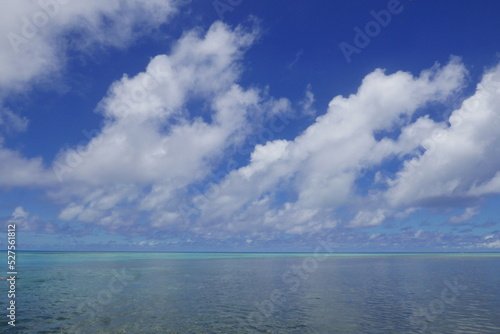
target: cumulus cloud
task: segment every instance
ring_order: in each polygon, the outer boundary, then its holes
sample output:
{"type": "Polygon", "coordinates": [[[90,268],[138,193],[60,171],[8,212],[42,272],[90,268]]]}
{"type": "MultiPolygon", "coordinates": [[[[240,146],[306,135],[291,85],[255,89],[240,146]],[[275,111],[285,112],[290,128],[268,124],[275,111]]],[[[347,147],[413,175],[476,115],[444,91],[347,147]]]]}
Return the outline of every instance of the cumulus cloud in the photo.
{"type": "Polygon", "coordinates": [[[8,136],[14,133],[26,131],[29,123],[28,119],[16,114],[10,110],[5,108],[0,110],[0,186],[8,187],[23,186],[39,186],[51,184],[55,179],[53,174],[48,172],[41,157],[25,158],[20,152],[6,148],[4,136],[8,136]]]}
{"type": "MultiPolygon", "coordinates": [[[[44,219],[42,216],[27,209],[23,206],[17,206],[13,211],[9,218],[5,220],[5,224],[16,224],[16,230],[24,232],[30,232],[35,235],[44,234],[54,234],[79,237],[87,236],[95,231],[93,225],[73,224],[62,223],[58,221],[44,219]]],[[[33,247],[33,244],[27,247],[33,247]]]]}
{"type": "Polygon", "coordinates": [[[403,168],[390,183],[390,188],[385,195],[388,201],[395,206],[429,206],[434,204],[459,202],[465,199],[500,192],[500,186],[498,170],[500,169],[500,137],[497,132],[500,121],[500,65],[485,74],[482,80],[478,85],[474,95],[465,100],[460,107],[451,114],[447,123],[442,123],[440,127],[436,127],[432,135],[420,144],[425,148],[424,152],[406,161],[403,168]]]}
{"type": "MultiPolygon", "coordinates": [[[[357,202],[355,182],[363,169],[375,167],[388,157],[409,154],[419,147],[426,136],[441,125],[436,125],[426,117],[419,118],[416,122],[404,126],[397,141],[387,138],[376,140],[375,133],[379,131],[389,131],[400,124],[402,118],[410,118],[415,111],[432,101],[442,101],[462,87],[466,71],[458,59],[454,58],[445,66],[423,71],[418,78],[404,71],[388,75],[379,69],[366,76],[356,94],[347,97],[337,96],[330,103],[327,113],[317,118],[315,122],[299,136],[291,141],[277,140],[256,146],[248,165],[234,171],[223,181],[220,193],[203,212],[207,220],[230,221],[235,225],[235,221],[242,220],[237,226],[259,230],[271,226],[290,233],[294,231],[312,232],[337,225],[335,209],[357,202]]],[[[355,226],[380,224],[387,216],[382,209],[376,209],[373,213],[369,210],[359,211],[351,224],[355,226]]]]}
{"type": "Polygon", "coordinates": [[[125,77],[111,86],[108,96],[103,99],[99,108],[107,121],[86,146],[62,151],[53,164],[55,174],[61,182],[61,187],[52,193],[55,198],[75,199],[59,215],[59,219],[98,223],[111,229],[130,225],[144,213],[151,224],[158,229],[183,222],[182,212],[178,209],[179,199],[189,195],[189,186],[206,179],[224,158],[226,152],[234,150],[260,121],[289,111],[289,103],[285,100],[268,98],[256,89],[244,89],[236,83],[240,73],[239,62],[244,51],[258,36],[258,30],[246,30],[240,27],[232,30],[222,23],[216,23],[203,35],[198,31],[187,32],[173,48],[171,54],[158,56],[152,59],[146,70],[132,78],[125,77]],[[193,99],[202,99],[205,106],[194,109],[186,104],[193,99]],[[135,215],[131,213],[130,207],[137,208],[135,215]]]}
{"type": "MultiPolygon", "coordinates": [[[[357,92],[347,97],[337,96],[331,101],[327,112],[293,140],[278,139],[255,145],[248,165],[227,167],[222,176],[213,177],[220,165],[248,134],[249,110],[270,114],[289,109],[289,103],[282,100],[263,101],[261,93],[253,88],[247,90],[234,83],[239,74],[238,62],[243,52],[255,39],[256,33],[238,29],[232,31],[218,22],[203,37],[196,33],[185,34],[171,54],[155,57],[144,73],[115,83],[102,104],[102,111],[109,121],[103,130],[84,148],[62,152],[54,164],[66,165],[79,151],[82,159],[65,175],[66,183],[83,185],[66,187],[57,195],[75,199],[61,212],[60,219],[98,223],[111,229],[129,226],[132,230],[135,220],[146,219],[153,228],[180,227],[196,233],[227,236],[233,233],[243,233],[258,238],[278,232],[293,234],[316,233],[346,223],[351,227],[379,225],[390,218],[403,216],[427,205],[416,193],[405,195],[402,189],[431,190],[426,195],[430,204],[437,195],[431,191],[439,184],[432,172],[425,172],[425,168],[441,168],[441,160],[446,154],[439,151],[444,144],[454,148],[455,130],[467,114],[470,102],[481,112],[487,112],[482,118],[494,123],[497,93],[489,87],[486,96],[480,92],[496,69],[486,73],[476,93],[451,114],[449,123],[435,121],[426,114],[412,119],[416,111],[431,103],[442,103],[462,89],[467,71],[456,57],[444,66],[435,66],[416,77],[402,71],[391,74],[376,70],[365,77],[357,92]],[[402,169],[392,177],[376,176],[372,182],[383,186],[360,196],[356,183],[367,170],[376,170],[389,159],[399,160],[402,169]],[[209,101],[209,121],[193,116],[185,106],[188,99],[200,97],[209,101]],[[205,84],[193,74],[204,71],[203,77],[221,77],[218,85],[205,84]],[[212,38],[225,41],[226,46],[210,47],[212,38]],[[379,134],[400,129],[396,138],[379,134]],[[339,214],[343,207],[351,214],[351,220],[339,214]],[[193,186],[208,181],[208,186],[202,190],[193,186]],[[195,50],[196,57],[186,54],[187,50],[195,50]],[[91,189],[94,183],[100,186],[98,191],[91,189]],[[492,99],[489,109],[483,104],[492,99]],[[214,63],[206,65],[211,56],[214,63]],[[435,154],[436,159],[426,158],[435,154]]],[[[486,161],[484,167],[492,178],[487,187],[495,184],[493,171],[497,170],[496,155],[468,156],[486,161]]],[[[488,193],[483,183],[472,182],[468,196],[480,196],[488,193]]],[[[462,215],[450,218],[450,222],[466,221],[478,213],[470,207],[462,215]]],[[[498,140],[496,135],[490,131],[482,135],[482,142],[498,140]]],[[[464,168],[463,178],[456,181],[461,184],[476,173],[464,168]]],[[[468,123],[467,130],[476,132],[475,125],[468,123]]],[[[439,175],[454,174],[444,170],[439,175]]],[[[487,147],[496,149],[491,142],[487,147]]]]}
{"type": "MultiPolygon", "coordinates": [[[[14,110],[2,108],[3,100],[8,94],[21,92],[57,73],[65,67],[67,50],[89,52],[97,47],[124,47],[143,33],[147,32],[165,22],[175,11],[180,1],[168,0],[155,0],[151,1],[135,0],[85,1],[41,0],[37,1],[21,0],[19,1],[4,1],[0,3],[0,35],[5,36],[0,41],[0,133],[21,132],[26,130],[29,121],[14,110]]],[[[0,185],[9,187],[16,186],[33,186],[53,184],[56,179],[54,174],[46,169],[46,165],[40,157],[25,158],[20,152],[6,148],[0,136],[0,185]]]]}
{"type": "Polygon", "coordinates": [[[18,1],[3,1],[0,5],[0,35],[7,37],[0,40],[0,88],[4,91],[17,91],[34,81],[42,79],[44,75],[56,72],[66,63],[65,54],[68,49],[87,50],[92,46],[110,46],[121,47],[125,46],[142,33],[150,30],[165,22],[176,10],[178,1],[170,0],[155,0],[151,1],[137,0],[129,0],[123,1],[115,0],[105,1],[91,0],[87,1],[47,0],[32,1],[22,0],[18,1]]]}
{"type": "Polygon", "coordinates": [[[7,222],[7,224],[15,224],[17,229],[26,232],[50,233],[54,233],[58,228],[56,225],[50,222],[43,222],[38,215],[32,215],[21,206],[17,206],[13,211],[10,218],[7,222]]]}
{"type": "MultiPolygon", "coordinates": [[[[25,157],[0,143],[0,186],[40,186],[62,207],[58,218],[63,221],[97,224],[113,232],[140,235],[171,229],[217,238],[237,235],[256,243],[285,233],[293,235],[316,233],[346,225],[350,227],[377,226],[390,219],[405,217],[420,208],[439,206],[451,207],[467,202],[465,213],[449,218],[452,223],[463,222],[478,214],[474,200],[500,192],[500,160],[498,127],[500,115],[500,65],[486,72],[475,92],[443,122],[424,112],[429,104],[446,111],[448,98],[459,98],[468,71],[456,56],[443,66],[438,64],[416,75],[402,71],[390,73],[378,68],[367,75],[353,95],[333,97],[326,110],[293,139],[274,138],[290,123],[292,115],[314,116],[314,94],[308,85],[298,112],[287,98],[274,98],[256,87],[246,88],[239,83],[244,53],[259,37],[259,28],[230,27],[217,21],[205,32],[198,29],[185,32],[169,53],[153,57],[143,72],[131,77],[126,75],[112,84],[97,109],[103,119],[102,127],[83,132],[89,141],[82,145],[63,148],[53,161],[45,162],[39,157],[25,157]]],[[[7,39],[0,53],[0,88],[9,86],[8,91],[22,90],[30,82],[63,68],[65,49],[100,45],[125,46],[144,30],[157,27],[175,11],[177,1],[95,1],[62,3],[58,5],[56,13],[26,41],[18,45],[20,55],[7,39]],[[28,67],[19,65],[27,62],[28,49],[35,57],[28,67]],[[80,45],[67,45],[76,40],[80,45]]],[[[8,4],[13,15],[0,23],[0,31],[19,33],[41,8],[36,2],[21,1],[18,5],[8,4]]],[[[29,121],[9,110],[0,109],[0,127],[24,132],[29,121]]],[[[15,219],[30,221],[30,214],[18,207],[15,219]]],[[[426,231],[413,232],[401,238],[425,239],[426,231]]],[[[378,234],[371,239],[386,242],[390,237],[378,234]]]]}
{"type": "Polygon", "coordinates": [[[4,187],[9,187],[22,186],[26,187],[41,186],[47,186],[53,184],[56,179],[53,173],[49,172],[44,165],[42,158],[38,157],[34,158],[24,158],[19,152],[12,150],[3,147],[2,143],[0,141],[0,185],[4,187]]]}

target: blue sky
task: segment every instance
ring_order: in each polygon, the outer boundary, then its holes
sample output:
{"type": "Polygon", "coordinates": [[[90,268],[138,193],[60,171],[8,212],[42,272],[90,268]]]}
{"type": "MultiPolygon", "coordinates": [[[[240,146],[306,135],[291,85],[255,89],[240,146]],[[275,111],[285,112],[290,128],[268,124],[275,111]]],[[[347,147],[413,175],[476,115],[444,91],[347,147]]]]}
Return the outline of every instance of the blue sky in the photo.
{"type": "Polygon", "coordinates": [[[499,209],[500,189],[500,40],[499,3],[491,1],[336,1],[158,0],[98,1],[28,0],[0,4],[0,218],[6,223],[17,223],[19,248],[41,250],[248,251],[313,251],[326,240],[334,251],[498,251],[500,247],[499,209]]]}

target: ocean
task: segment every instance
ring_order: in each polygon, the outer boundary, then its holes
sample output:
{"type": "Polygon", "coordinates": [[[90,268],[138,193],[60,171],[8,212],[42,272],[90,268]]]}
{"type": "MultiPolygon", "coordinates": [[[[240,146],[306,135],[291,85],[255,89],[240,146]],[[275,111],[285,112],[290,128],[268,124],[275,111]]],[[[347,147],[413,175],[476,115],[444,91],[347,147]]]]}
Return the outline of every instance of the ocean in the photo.
{"type": "Polygon", "coordinates": [[[176,333],[181,334],[200,333],[333,333],[346,334],[430,333],[457,334],[500,333],[500,254],[347,254],[205,253],[71,252],[18,252],[17,257],[17,278],[15,288],[15,328],[8,324],[9,282],[1,280],[3,314],[1,324],[1,333],[176,333]]]}

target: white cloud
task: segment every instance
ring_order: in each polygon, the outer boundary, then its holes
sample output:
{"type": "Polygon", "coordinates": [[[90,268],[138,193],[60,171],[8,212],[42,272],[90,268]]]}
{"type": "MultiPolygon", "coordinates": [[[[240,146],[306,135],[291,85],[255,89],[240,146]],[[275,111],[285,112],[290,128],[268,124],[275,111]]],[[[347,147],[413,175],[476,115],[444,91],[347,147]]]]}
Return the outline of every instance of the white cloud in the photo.
{"type": "MultiPolygon", "coordinates": [[[[355,94],[334,97],[329,103],[328,110],[293,140],[275,139],[276,133],[284,130],[273,123],[268,129],[268,137],[256,145],[252,131],[261,130],[265,122],[292,113],[289,99],[274,99],[255,87],[247,89],[239,85],[243,53],[258,37],[258,30],[232,29],[220,22],[212,25],[205,35],[199,30],[186,32],[172,48],[170,54],[153,57],[144,72],[132,77],[124,76],[112,85],[98,108],[105,122],[103,128],[91,130],[91,140],[85,145],[61,150],[49,169],[41,158],[29,158],[0,145],[0,186],[41,186],[58,203],[64,205],[58,219],[100,225],[118,233],[144,233],[152,228],[168,230],[175,227],[212,238],[244,233],[246,240],[264,240],[277,233],[299,234],[316,233],[344,224],[352,227],[375,226],[392,217],[402,218],[422,207],[478,197],[500,192],[500,138],[498,134],[500,95],[498,89],[500,66],[485,75],[475,94],[450,116],[449,122],[437,122],[427,115],[416,118],[414,113],[432,103],[444,103],[462,89],[467,70],[454,56],[446,66],[435,66],[415,76],[402,70],[389,75],[379,68],[366,76],[355,94]],[[243,167],[230,160],[240,146],[248,142],[251,147],[250,161],[243,167]],[[363,193],[357,184],[368,171],[373,171],[376,186],[363,193]],[[402,165],[396,176],[378,169],[391,158],[402,165]]],[[[14,56],[12,48],[0,52],[0,88],[9,86],[9,91],[23,89],[30,82],[64,67],[64,51],[70,47],[83,49],[96,45],[124,46],[136,37],[135,28],[150,29],[158,26],[175,10],[173,1],[106,1],[73,2],[60,6],[59,11],[25,46],[36,58],[26,66],[29,52],[14,56]],[[65,46],[74,36],[80,45],[65,46]],[[101,20],[104,15],[111,28],[101,20]]],[[[0,24],[0,31],[21,30],[18,19],[39,10],[35,2],[22,1],[17,5],[9,4],[12,16],[0,24]]],[[[2,108],[0,125],[19,131],[26,130],[27,120],[2,108]]],[[[314,95],[308,86],[300,114],[313,116],[314,95]]],[[[450,218],[450,222],[466,221],[478,213],[471,205],[463,214],[450,218]]],[[[27,214],[21,207],[17,215],[27,214]]]]}
{"type": "Polygon", "coordinates": [[[229,31],[226,26],[216,22],[204,37],[189,33],[180,40],[171,55],[156,56],[150,63],[146,71],[130,79],[124,78],[112,85],[109,95],[101,102],[101,109],[109,123],[94,137],[86,147],[62,152],[56,161],[57,168],[70,167],[66,174],[64,169],[59,173],[61,178],[100,184],[119,182],[140,182],[144,184],[159,181],[168,181],[182,186],[205,175],[211,159],[215,158],[245,131],[244,126],[248,107],[257,105],[260,98],[256,90],[245,90],[233,83],[240,73],[234,63],[240,58],[241,50],[249,45],[255,36],[255,32],[247,33],[241,30],[229,31]],[[198,115],[184,107],[188,97],[192,98],[201,95],[207,97],[208,107],[198,115]],[[209,116],[210,122],[202,121],[202,113],[209,116]]]}
{"type": "Polygon", "coordinates": [[[142,33],[147,32],[165,22],[167,18],[175,12],[178,1],[168,0],[128,0],[124,1],[114,0],[105,1],[93,0],[84,1],[52,0],[42,0],[36,1],[21,0],[17,1],[2,1],[0,5],[0,34],[5,37],[0,40],[0,88],[5,91],[18,90],[50,73],[60,70],[65,63],[65,52],[69,48],[87,52],[92,45],[121,47],[125,46],[142,33]]]}
{"type": "Polygon", "coordinates": [[[415,233],[414,237],[417,238],[419,238],[424,232],[425,231],[421,229],[416,232],[415,233]]]}
{"type": "Polygon", "coordinates": [[[114,229],[121,225],[128,226],[144,212],[153,227],[160,228],[184,222],[178,207],[189,193],[188,186],[204,180],[224,157],[227,150],[233,149],[248,135],[256,124],[248,123],[248,119],[263,119],[289,110],[289,103],[285,100],[275,100],[264,97],[255,89],[246,90],[235,83],[240,73],[238,64],[243,52],[257,37],[257,30],[247,31],[241,28],[230,30],[223,23],[215,23],[203,37],[197,32],[187,32],[174,47],[171,54],[158,56],[151,60],[146,71],[131,78],[126,77],[112,85],[109,94],[102,102],[100,108],[107,121],[106,125],[86,146],[61,152],[54,163],[55,172],[62,182],[60,188],[52,193],[55,198],[73,201],[60,213],[59,219],[98,223],[114,229]],[[206,107],[195,109],[186,105],[188,101],[202,98],[206,107]],[[129,212],[130,207],[136,208],[135,215],[129,212]]]}
{"type": "Polygon", "coordinates": [[[457,215],[450,217],[449,222],[452,223],[461,223],[467,221],[471,218],[479,214],[480,213],[478,209],[476,208],[471,208],[466,208],[464,211],[461,215],[457,215]]]}
{"type": "Polygon", "coordinates": [[[39,157],[28,159],[24,157],[18,152],[4,148],[0,142],[0,186],[8,187],[25,186],[23,187],[44,186],[52,184],[56,180],[54,174],[46,170],[41,158],[39,157]]]}
{"type": "Polygon", "coordinates": [[[159,243],[160,242],[150,241],[143,241],[139,242],[136,242],[135,244],[142,247],[147,246],[153,247],[158,245],[159,243]]]}
{"type": "Polygon", "coordinates": [[[390,203],[395,206],[424,206],[442,203],[496,193],[500,192],[500,179],[498,172],[500,168],[500,137],[498,133],[500,122],[500,65],[485,74],[474,95],[464,101],[460,108],[454,111],[449,118],[449,125],[441,126],[435,130],[432,136],[420,144],[426,148],[424,152],[405,162],[404,167],[390,183],[390,187],[385,196],[390,203]]]}
{"type": "Polygon", "coordinates": [[[478,245],[479,248],[487,248],[496,249],[500,248],[500,240],[496,240],[488,243],[483,243],[478,245]]]}
{"type": "Polygon", "coordinates": [[[24,232],[55,233],[56,229],[55,225],[49,222],[45,222],[41,221],[39,215],[32,215],[21,206],[17,206],[11,214],[11,218],[7,222],[7,224],[16,224],[16,230],[20,230],[24,232]]]}
{"type": "Polygon", "coordinates": [[[316,115],[316,111],[314,108],[314,104],[315,100],[311,85],[309,84],[306,89],[305,96],[303,100],[299,103],[302,108],[302,114],[306,115],[307,116],[314,116],[316,115]]]}
{"type": "Polygon", "coordinates": [[[350,227],[369,226],[373,226],[380,225],[386,218],[386,214],[383,209],[379,209],[374,212],[368,211],[359,211],[355,217],[350,221],[349,225],[350,227]]]}
{"type": "Polygon", "coordinates": [[[5,108],[0,110],[0,128],[5,132],[22,132],[26,131],[29,123],[28,119],[24,117],[20,116],[16,114],[10,110],[5,108]]]}
{"type": "MultiPolygon", "coordinates": [[[[250,164],[232,172],[222,184],[220,193],[203,211],[203,219],[210,221],[231,221],[232,225],[259,230],[271,222],[275,228],[289,232],[297,230],[305,232],[333,226],[337,223],[335,209],[358,201],[354,184],[362,169],[376,166],[391,155],[404,155],[416,149],[431,131],[442,126],[436,126],[426,116],[403,128],[400,138],[395,142],[388,139],[376,141],[374,135],[375,131],[390,130],[399,125],[401,117],[410,117],[414,111],[431,101],[442,101],[461,88],[466,70],[454,57],[447,66],[424,71],[417,79],[405,71],[387,75],[381,70],[377,70],[365,77],[357,93],[348,97],[337,96],[330,102],[328,112],[317,118],[315,123],[293,141],[276,140],[256,147],[252,154],[250,164]],[[290,194],[291,199],[282,198],[284,192],[290,194]],[[281,209],[275,209],[283,202],[281,209]]],[[[382,209],[375,209],[374,213],[365,210],[357,215],[350,224],[356,226],[380,224],[386,216],[382,209]]]]}
{"type": "MultiPolygon", "coordinates": [[[[70,49],[88,52],[95,49],[91,46],[108,46],[123,47],[145,32],[157,27],[164,22],[175,12],[178,1],[170,0],[130,0],[122,1],[118,0],[102,1],[94,0],[84,1],[42,0],[37,1],[21,0],[17,1],[1,1],[0,6],[0,33],[4,38],[0,39],[0,125],[4,132],[15,131],[25,131],[29,120],[13,111],[1,107],[6,95],[22,91],[39,82],[45,80],[49,74],[54,75],[62,69],[66,61],[66,51],[70,49]]],[[[41,158],[25,158],[19,152],[4,147],[3,140],[0,136],[0,186],[34,186],[52,184],[56,179],[53,173],[46,170],[41,158]]]]}
{"type": "Polygon", "coordinates": [[[301,49],[295,55],[294,59],[286,65],[288,70],[292,70],[293,68],[299,61],[303,55],[305,50],[301,49]]]}
{"type": "Polygon", "coordinates": [[[13,213],[12,214],[12,218],[15,220],[20,219],[24,219],[28,217],[29,215],[29,213],[22,208],[24,207],[16,207],[13,213]]]}

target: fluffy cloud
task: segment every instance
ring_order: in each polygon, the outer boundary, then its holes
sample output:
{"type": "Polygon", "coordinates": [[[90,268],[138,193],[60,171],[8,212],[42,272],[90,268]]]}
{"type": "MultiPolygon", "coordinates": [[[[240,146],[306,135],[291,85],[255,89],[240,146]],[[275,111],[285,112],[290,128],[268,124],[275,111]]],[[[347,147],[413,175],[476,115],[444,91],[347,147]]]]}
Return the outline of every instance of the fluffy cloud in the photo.
{"type": "MultiPolygon", "coordinates": [[[[8,94],[16,93],[27,89],[32,85],[46,80],[49,75],[54,75],[64,68],[66,51],[75,49],[84,52],[94,49],[93,46],[101,47],[106,46],[123,47],[145,32],[149,31],[163,23],[175,12],[178,1],[155,0],[151,1],[135,0],[88,1],[46,0],[33,1],[22,0],[18,1],[3,1],[0,5],[0,34],[5,37],[0,40],[0,134],[16,131],[26,131],[28,120],[14,111],[2,108],[3,100],[8,94]]],[[[56,179],[54,174],[48,170],[40,157],[26,158],[16,151],[4,147],[3,140],[0,136],[0,185],[9,187],[14,186],[32,186],[53,184],[56,179]]]]}
{"type": "Polygon", "coordinates": [[[0,142],[0,185],[4,187],[9,187],[22,186],[26,187],[51,185],[56,180],[54,174],[47,171],[40,157],[36,158],[28,159],[24,157],[18,152],[3,147],[0,142]]]}
{"type": "Polygon", "coordinates": [[[83,2],[79,1],[57,0],[41,0],[35,1],[22,0],[18,1],[3,1],[0,5],[0,35],[7,37],[0,40],[0,88],[4,91],[15,91],[23,88],[35,80],[42,80],[43,76],[58,71],[65,62],[65,52],[70,48],[82,51],[87,50],[91,46],[110,46],[123,47],[143,32],[149,31],[163,23],[176,9],[176,4],[180,1],[166,0],[155,0],[151,1],[137,0],[120,1],[116,0],[105,1],[91,0],[83,2]]]}
{"type": "Polygon", "coordinates": [[[38,186],[50,184],[54,179],[53,175],[47,172],[41,158],[37,158],[27,159],[18,152],[5,147],[4,138],[2,135],[9,135],[18,132],[23,132],[27,130],[29,121],[24,117],[18,115],[8,109],[0,109],[0,185],[5,187],[24,186],[38,186]]]}
{"type": "MultiPolygon", "coordinates": [[[[496,69],[486,73],[476,93],[451,114],[449,123],[435,121],[427,115],[413,116],[430,103],[443,103],[462,88],[467,71],[456,57],[443,67],[436,66],[415,77],[405,72],[390,74],[377,70],[365,77],[356,94],[347,97],[337,96],[331,101],[327,112],[293,140],[272,140],[255,146],[247,166],[228,167],[219,178],[212,176],[220,171],[220,162],[225,161],[248,134],[247,127],[256,127],[249,119],[251,110],[270,116],[289,110],[289,103],[284,100],[265,101],[256,89],[246,90],[234,83],[239,73],[238,62],[244,49],[255,39],[255,32],[231,31],[223,24],[215,24],[203,37],[195,33],[186,34],[169,55],[155,57],[144,73],[116,82],[102,103],[102,111],[109,121],[99,134],[84,148],[62,152],[55,164],[63,165],[79,154],[82,158],[64,177],[67,185],[58,195],[75,200],[61,212],[60,219],[98,223],[114,231],[126,225],[131,230],[141,230],[134,222],[145,219],[151,227],[161,229],[173,226],[197,233],[221,237],[240,232],[260,239],[280,231],[289,234],[317,233],[345,222],[352,227],[379,225],[387,219],[427,206],[416,193],[405,196],[401,189],[421,191],[423,183],[431,190],[439,185],[433,172],[425,172],[425,168],[439,168],[446,147],[456,147],[454,132],[459,125],[482,136],[481,142],[498,140],[493,131],[481,132],[476,128],[480,125],[456,121],[465,119],[470,108],[486,113],[481,124],[494,124],[497,92],[487,85],[496,69]],[[209,100],[208,121],[185,107],[191,98],[209,100]],[[360,195],[357,183],[367,171],[378,171],[367,194],[360,195]],[[390,159],[396,159],[402,168],[393,177],[382,177],[379,168],[390,159]],[[205,78],[222,78],[217,85],[206,84],[196,73],[205,78]],[[227,43],[213,46],[213,39],[227,43]],[[338,213],[347,207],[348,216],[338,213]],[[187,50],[194,50],[196,56],[187,54],[187,50]],[[396,137],[384,135],[396,131],[396,137]],[[208,185],[201,191],[197,185],[208,185]],[[99,190],[94,190],[92,184],[99,185],[99,190]]],[[[468,196],[483,196],[495,181],[494,174],[487,184],[473,182],[468,196]]],[[[481,155],[490,171],[497,170],[496,156],[481,155]]],[[[467,220],[476,214],[473,208],[449,221],[467,220]]],[[[463,143],[476,137],[460,132],[464,149],[473,145],[463,143]]],[[[475,173],[464,168],[460,185],[475,173]]],[[[442,171],[439,175],[448,175],[451,171],[442,171]]],[[[429,200],[437,195],[429,192],[429,200]]]]}
{"type": "Polygon", "coordinates": [[[262,120],[290,111],[287,100],[276,100],[265,97],[255,89],[244,89],[235,82],[240,74],[239,62],[243,51],[257,38],[257,30],[246,30],[242,28],[231,30],[222,23],[215,23],[204,36],[197,31],[186,33],[173,48],[171,54],[158,56],[152,59],[146,70],[132,78],[125,77],[111,86],[108,96],[100,104],[100,109],[106,120],[105,126],[99,130],[86,146],[61,152],[53,165],[55,174],[62,183],[52,194],[56,199],[74,199],[60,214],[59,219],[98,223],[112,230],[131,225],[143,215],[157,229],[184,222],[179,209],[180,200],[190,195],[188,187],[206,179],[225,157],[225,153],[236,148],[262,120]],[[194,100],[203,100],[197,108],[189,107],[188,102],[194,100]]]}
{"type": "MultiPolygon", "coordinates": [[[[314,232],[337,225],[336,209],[346,206],[356,206],[357,202],[369,200],[356,195],[355,183],[365,169],[376,167],[386,159],[393,156],[404,156],[416,150],[432,131],[443,127],[424,116],[411,123],[410,118],[416,110],[433,101],[443,101],[462,86],[466,71],[458,59],[454,58],[443,68],[437,66],[421,73],[418,78],[402,71],[387,76],[382,70],[377,70],[365,77],[357,93],[347,97],[337,96],[330,103],[327,113],[319,118],[302,134],[292,141],[276,140],[257,146],[251,156],[250,164],[232,172],[222,184],[220,193],[203,212],[203,217],[209,221],[229,221],[240,228],[262,230],[269,226],[291,233],[314,232]],[[387,137],[377,140],[375,134],[382,131],[389,131],[402,126],[401,134],[396,141],[387,137]]],[[[355,226],[380,224],[386,217],[385,210],[378,208],[373,213],[369,210],[361,211],[354,217],[351,225],[355,226]]],[[[385,204],[374,201],[379,206],[385,204]]]]}
{"type": "Polygon", "coordinates": [[[16,229],[20,230],[24,232],[53,233],[59,228],[56,225],[50,222],[45,222],[41,221],[37,215],[32,215],[22,207],[16,207],[12,213],[11,218],[7,222],[7,224],[16,224],[16,229]]]}
{"type": "MultiPolygon", "coordinates": [[[[450,222],[462,222],[477,214],[474,200],[500,192],[499,128],[500,67],[487,71],[473,96],[467,98],[444,122],[424,113],[429,103],[446,111],[449,97],[457,98],[468,72],[458,58],[452,57],[448,64],[435,66],[416,75],[401,71],[389,74],[378,68],[363,79],[357,92],[348,96],[336,96],[304,132],[289,140],[275,138],[290,122],[291,115],[315,116],[313,91],[309,86],[299,112],[293,111],[289,99],[274,99],[258,88],[245,88],[239,84],[244,53],[259,36],[258,29],[231,28],[218,21],[205,33],[199,30],[187,31],[167,54],[153,57],[144,72],[131,77],[125,76],[113,83],[98,107],[103,119],[102,127],[84,132],[89,141],[83,145],[62,149],[52,163],[38,158],[28,158],[0,144],[0,186],[38,186],[46,189],[51,199],[62,206],[58,219],[100,225],[113,232],[138,235],[163,230],[185,231],[211,238],[238,235],[244,240],[267,240],[278,235],[318,233],[343,225],[351,227],[376,226],[393,217],[405,217],[420,208],[467,203],[465,213],[450,218],[450,222]],[[247,144],[250,152],[240,151],[247,144]]],[[[68,47],[84,49],[94,45],[125,46],[143,30],[157,27],[175,10],[174,1],[97,1],[60,3],[55,0],[42,3],[57,4],[47,22],[16,50],[7,44],[0,53],[0,88],[9,86],[8,91],[24,89],[29,82],[58,71],[64,65],[64,52],[68,47]],[[26,67],[28,54],[36,56],[26,67]],[[71,40],[81,44],[67,46],[71,40]]],[[[0,31],[22,33],[24,17],[33,21],[41,7],[34,2],[22,1],[8,10],[15,14],[0,22],[0,31]]],[[[26,130],[27,120],[6,109],[0,109],[0,126],[16,131],[26,130]]],[[[15,215],[28,221],[30,217],[21,207],[15,215]]],[[[423,239],[426,232],[411,233],[412,238],[423,239]]],[[[378,234],[370,239],[381,240],[385,235],[378,234]]]]}
{"type": "Polygon", "coordinates": [[[37,231],[39,228],[39,220],[37,216],[31,216],[29,212],[25,210],[22,206],[18,206],[13,210],[11,218],[7,222],[7,224],[16,224],[16,228],[26,232],[31,231],[37,231]]]}
{"type": "Polygon", "coordinates": [[[499,175],[500,163],[500,137],[497,132],[500,122],[500,65],[485,74],[474,95],[464,101],[460,107],[451,114],[448,124],[441,123],[441,128],[436,128],[432,135],[421,143],[425,151],[406,161],[404,166],[395,179],[390,181],[390,188],[385,195],[388,201],[395,206],[428,206],[443,203],[451,204],[483,195],[499,193],[500,189],[499,175]]]}

